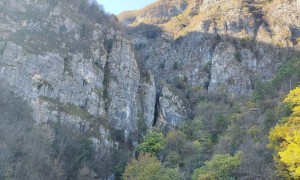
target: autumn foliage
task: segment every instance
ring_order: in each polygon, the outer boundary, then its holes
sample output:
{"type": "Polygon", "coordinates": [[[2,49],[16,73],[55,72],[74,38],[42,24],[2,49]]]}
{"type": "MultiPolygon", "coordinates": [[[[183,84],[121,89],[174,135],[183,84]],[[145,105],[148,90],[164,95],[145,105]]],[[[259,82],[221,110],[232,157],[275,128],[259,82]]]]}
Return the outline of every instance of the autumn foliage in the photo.
{"type": "Polygon", "coordinates": [[[277,164],[278,174],[283,177],[290,179],[300,179],[300,86],[298,86],[288,94],[288,95],[283,102],[288,103],[292,111],[291,115],[284,119],[283,120],[284,124],[278,124],[270,131],[269,138],[270,142],[269,147],[276,151],[275,160],[277,164]]]}

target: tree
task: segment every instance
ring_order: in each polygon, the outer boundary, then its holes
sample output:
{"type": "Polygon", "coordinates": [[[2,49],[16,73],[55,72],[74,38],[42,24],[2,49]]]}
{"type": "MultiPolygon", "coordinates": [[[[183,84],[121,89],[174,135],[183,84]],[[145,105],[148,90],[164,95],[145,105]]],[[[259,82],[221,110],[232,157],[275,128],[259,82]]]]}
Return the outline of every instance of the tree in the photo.
{"type": "Polygon", "coordinates": [[[55,179],[58,179],[64,175],[59,171],[53,172],[53,169],[57,167],[50,158],[51,149],[49,148],[51,144],[53,136],[49,126],[45,125],[36,125],[31,115],[31,109],[22,98],[15,97],[13,93],[0,85],[0,163],[0,179],[33,179],[31,180],[40,179],[51,179],[50,175],[51,173],[55,179]]]}
{"type": "Polygon", "coordinates": [[[168,133],[166,137],[166,143],[164,148],[161,154],[164,160],[164,165],[175,168],[175,167],[179,167],[181,170],[185,172],[185,177],[189,179],[191,176],[195,168],[199,167],[200,163],[201,163],[205,160],[203,150],[202,152],[203,148],[199,141],[190,141],[190,140],[186,138],[185,134],[181,131],[177,130],[173,130],[168,133]]]}
{"type": "MultiPolygon", "coordinates": [[[[44,123],[36,124],[31,115],[31,110],[26,103],[20,98],[14,96],[14,94],[0,85],[0,171],[0,179],[14,179],[18,180],[23,179],[37,180],[41,179],[45,180],[56,179],[76,179],[78,174],[83,176],[87,169],[82,168],[84,164],[91,169],[96,168],[96,164],[105,163],[105,166],[101,166],[102,170],[103,171],[110,167],[109,162],[102,159],[95,159],[93,148],[89,138],[75,131],[72,127],[65,124],[55,123],[44,123]]],[[[96,169],[98,173],[103,173],[96,169]]]]}
{"type": "Polygon", "coordinates": [[[172,168],[162,168],[158,174],[158,179],[163,180],[181,180],[183,179],[182,175],[179,171],[179,169],[175,168],[176,169],[172,168]]]}
{"type": "Polygon", "coordinates": [[[183,146],[184,148],[184,145],[187,141],[183,132],[176,130],[172,130],[174,131],[171,131],[167,134],[166,139],[165,149],[171,151],[175,151],[179,153],[181,155],[183,155],[184,151],[183,146]]]}
{"type": "Polygon", "coordinates": [[[278,174],[283,177],[290,179],[300,179],[300,155],[299,157],[300,151],[300,86],[298,86],[288,94],[288,95],[284,100],[285,103],[288,103],[292,111],[291,115],[283,119],[284,124],[278,124],[270,130],[269,138],[270,142],[269,147],[275,150],[275,154],[274,159],[277,164],[278,174]]]}
{"type": "Polygon", "coordinates": [[[165,142],[166,142],[164,137],[162,133],[158,133],[153,131],[150,131],[144,138],[143,142],[142,143],[138,145],[137,150],[140,153],[145,153],[156,154],[164,148],[165,142]]]}
{"type": "Polygon", "coordinates": [[[131,180],[136,179],[136,180],[140,179],[147,180],[179,180],[183,179],[183,178],[178,169],[166,168],[163,167],[158,159],[154,156],[150,154],[143,154],[142,156],[141,154],[137,160],[135,159],[127,166],[123,175],[124,180],[131,180]]]}
{"type": "Polygon", "coordinates": [[[155,157],[149,154],[142,154],[144,155],[140,155],[138,159],[136,161],[135,159],[127,166],[123,175],[124,180],[138,179],[142,179],[149,180],[155,179],[156,175],[157,174],[158,174],[161,168],[161,164],[159,160],[155,157]]]}
{"type": "Polygon", "coordinates": [[[233,171],[234,170],[241,165],[242,152],[239,152],[233,156],[231,156],[228,154],[218,154],[213,157],[212,160],[204,162],[205,166],[199,168],[195,170],[193,175],[192,178],[194,180],[211,180],[218,179],[218,180],[225,179],[223,180],[232,178],[231,175],[233,171]]]}

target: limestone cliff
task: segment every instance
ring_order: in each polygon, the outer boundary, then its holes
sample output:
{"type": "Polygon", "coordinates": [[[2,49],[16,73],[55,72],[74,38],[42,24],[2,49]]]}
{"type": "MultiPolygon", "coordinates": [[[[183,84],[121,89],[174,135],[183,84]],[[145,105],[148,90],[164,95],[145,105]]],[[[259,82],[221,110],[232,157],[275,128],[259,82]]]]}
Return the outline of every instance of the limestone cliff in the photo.
{"type": "Polygon", "coordinates": [[[145,106],[145,114],[149,114],[147,124],[151,123],[149,118],[154,115],[154,104],[151,100],[155,101],[155,91],[153,86],[147,86],[143,79],[140,79],[140,73],[131,44],[113,24],[113,20],[108,21],[111,17],[101,14],[97,8],[95,12],[89,11],[85,12],[84,6],[91,9],[92,5],[82,4],[86,1],[43,1],[0,1],[0,34],[0,76],[1,84],[9,87],[17,95],[23,97],[34,110],[33,115],[37,123],[57,122],[70,124],[82,132],[93,135],[94,141],[101,144],[100,148],[113,146],[117,142],[113,141],[113,132],[119,131],[127,142],[130,134],[138,132],[138,114],[144,114],[143,109],[138,106],[145,106]],[[144,93],[140,93],[140,83],[144,86],[144,93]],[[147,101],[140,102],[145,96],[147,101]]]}
{"type": "MultiPolygon", "coordinates": [[[[169,85],[183,91],[187,85],[212,92],[225,92],[231,94],[246,95],[250,93],[256,80],[270,80],[279,65],[284,62],[288,54],[287,47],[299,48],[299,12],[295,0],[290,3],[278,1],[201,1],[187,0],[185,1],[158,1],[139,11],[126,12],[119,15],[120,21],[132,25],[127,30],[129,38],[111,25],[107,25],[104,19],[114,19],[97,13],[89,12],[79,8],[81,1],[68,2],[54,1],[50,3],[46,1],[4,1],[0,3],[1,15],[1,81],[13,88],[15,93],[25,98],[34,108],[34,117],[37,122],[58,121],[71,123],[79,129],[99,133],[99,129],[105,127],[121,130],[126,138],[129,134],[139,132],[138,128],[144,124],[149,130],[156,121],[169,122],[174,117],[179,117],[179,114],[163,115],[158,112],[164,112],[163,94],[169,85]],[[147,75],[140,75],[141,68],[145,69],[147,75]]],[[[178,106],[168,101],[168,107],[189,111],[189,105],[185,103],[178,106]]],[[[180,116],[182,120],[187,118],[187,114],[183,112],[180,116]]],[[[184,98],[174,95],[171,98],[184,98]]]]}
{"type": "Polygon", "coordinates": [[[138,23],[143,22],[158,24],[164,23],[169,21],[171,18],[180,14],[185,10],[188,5],[189,0],[160,0],[162,1],[157,1],[146,7],[140,10],[134,11],[126,11],[120,14],[119,17],[121,18],[122,22],[124,22],[127,24],[134,24],[138,23]]]}
{"type": "Polygon", "coordinates": [[[272,79],[276,71],[277,67],[285,61],[289,55],[290,50],[299,50],[300,24],[299,18],[300,14],[296,1],[258,1],[254,0],[246,1],[238,1],[234,0],[226,1],[191,1],[180,2],[172,1],[158,1],[141,10],[122,13],[119,16],[120,21],[130,26],[127,31],[131,38],[132,43],[143,58],[146,68],[150,70],[154,74],[156,82],[165,81],[181,90],[188,86],[198,87],[213,93],[226,93],[245,96],[252,92],[254,85],[257,80],[267,81],[272,79]],[[158,22],[153,18],[162,13],[164,17],[168,17],[164,21],[158,22]],[[174,7],[178,7],[176,13],[166,13],[173,12],[174,7]],[[165,4],[169,5],[165,10],[165,4]]]}

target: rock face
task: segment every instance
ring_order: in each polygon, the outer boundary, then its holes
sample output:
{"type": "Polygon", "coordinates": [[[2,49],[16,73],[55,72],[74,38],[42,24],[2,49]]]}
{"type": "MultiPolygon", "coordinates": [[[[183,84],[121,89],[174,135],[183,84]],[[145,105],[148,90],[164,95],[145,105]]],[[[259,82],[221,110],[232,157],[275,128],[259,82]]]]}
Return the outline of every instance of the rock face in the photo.
{"type": "MultiPolygon", "coordinates": [[[[295,49],[299,48],[300,27],[299,14],[297,7],[297,1],[275,1],[268,2],[254,0],[250,1],[209,1],[188,0],[184,1],[165,1],[161,0],[141,10],[126,12],[119,15],[120,21],[130,26],[128,33],[135,48],[141,56],[146,68],[152,72],[157,83],[157,90],[164,89],[159,82],[164,81],[172,87],[182,90],[190,87],[203,89],[210,93],[227,93],[232,95],[247,96],[252,92],[254,85],[257,80],[267,81],[272,79],[278,66],[284,62],[289,55],[288,48],[295,49]],[[157,16],[161,16],[161,21],[156,20],[157,16]],[[176,6],[178,11],[173,11],[176,6]]],[[[173,126],[170,119],[161,111],[159,122],[173,126]]],[[[158,104],[162,107],[161,103],[173,104],[160,99],[158,104]]],[[[184,120],[184,116],[177,116],[180,121],[184,120]]]]}
{"type": "Polygon", "coordinates": [[[109,124],[116,128],[116,129],[125,130],[125,136],[127,137],[130,132],[137,131],[137,124],[136,120],[137,114],[137,92],[140,80],[139,74],[139,70],[137,64],[135,60],[133,51],[131,50],[129,42],[122,37],[119,37],[122,39],[117,39],[116,43],[113,44],[112,50],[106,63],[108,63],[109,77],[109,81],[107,89],[109,92],[109,103],[108,114],[109,124]]]}
{"type": "Polygon", "coordinates": [[[248,66],[244,66],[243,64],[236,60],[235,56],[236,54],[236,50],[234,46],[230,43],[226,42],[223,42],[218,45],[212,58],[211,80],[208,89],[208,91],[214,92],[218,91],[222,91],[222,87],[223,88],[227,89],[227,92],[230,92],[242,94],[247,94],[251,92],[252,86],[251,72],[255,72],[256,66],[255,57],[251,57],[254,62],[248,66]],[[224,87],[225,84],[228,87],[224,87]]]}
{"type": "Polygon", "coordinates": [[[32,106],[34,117],[37,123],[54,122],[59,122],[71,124],[80,131],[94,134],[93,141],[97,144],[98,148],[109,147],[114,144],[109,134],[113,129],[122,131],[125,139],[132,133],[138,132],[137,121],[137,114],[144,112],[138,112],[140,104],[145,107],[145,114],[153,114],[147,117],[146,124],[151,124],[154,113],[155,92],[150,85],[140,81],[140,72],[130,42],[118,31],[108,25],[93,22],[92,18],[80,11],[74,4],[62,1],[56,1],[52,4],[45,1],[26,1],[22,2],[10,1],[5,1],[0,4],[0,17],[1,21],[0,28],[0,77],[1,83],[9,87],[18,95],[22,97],[32,106]],[[142,105],[138,96],[140,83],[146,87],[146,102],[142,105]]]}
{"type": "Polygon", "coordinates": [[[23,97],[33,106],[35,120],[40,123],[51,121],[71,123],[77,128],[85,132],[92,131],[101,136],[100,128],[121,130],[126,140],[131,133],[137,133],[143,123],[148,130],[155,124],[154,119],[158,122],[157,125],[172,127],[187,118],[187,107],[180,103],[182,97],[174,95],[167,87],[176,88],[181,92],[189,87],[201,88],[212,93],[227,93],[237,95],[247,95],[251,92],[256,79],[271,80],[277,68],[284,60],[288,54],[282,47],[299,47],[300,28],[299,13],[296,0],[289,3],[276,1],[268,2],[263,8],[258,1],[205,1],[192,0],[170,1],[161,0],[141,10],[122,13],[119,17],[120,21],[135,27],[129,27],[129,38],[104,21],[109,18],[78,7],[81,1],[54,1],[50,3],[46,1],[5,1],[0,4],[1,16],[0,30],[1,34],[0,45],[0,78],[3,83],[11,87],[15,93],[23,97]],[[161,86],[161,81],[167,82],[167,86],[161,86]],[[148,73],[140,73],[142,67],[148,73]],[[136,61],[141,61],[143,65],[138,65],[136,61]]]}
{"type": "Polygon", "coordinates": [[[162,0],[160,1],[154,2],[154,3],[141,10],[135,11],[126,11],[120,14],[119,17],[121,17],[122,22],[126,24],[130,24],[144,22],[159,24],[164,23],[170,20],[171,18],[180,14],[185,10],[188,5],[188,0],[162,0]]]}
{"type": "MultiPolygon", "coordinates": [[[[280,3],[277,1],[268,2],[263,8],[258,4],[262,2],[250,1],[188,1],[187,5],[180,15],[175,15],[166,22],[160,24],[151,30],[145,31],[143,28],[144,24],[132,28],[129,32],[132,38],[132,42],[139,52],[143,55],[146,66],[154,74],[156,81],[166,80],[170,84],[180,86],[185,85],[200,86],[206,89],[210,92],[217,92],[221,90],[230,94],[234,94],[247,95],[252,89],[254,82],[257,78],[264,80],[268,80],[272,79],[276,69],[286,58],[287,54],[283,48],[288,47],[299,48],[299,44],[294,41],[299,38],[299,12],[296,7],[296,1],[289,3],[280,3]],[[284,21],[286,16],[291,16],[294,23],[290,21],[284,21]],[[154,32],[160,34],[154,37],[146,34],[156,34],[154,32]],[[195,6],[200,6],[195,13],[195,6]],[[276,18],[279,23],[274,24],[276,18]],[[279,8],[275,14],[274,9],[279,8]],[[159,29],[165,31],[160,33],[159,29]]],[[[126,16],[120,14],[120,21],[126,20],[126,16]]],[[[153,7],[151,6],[144,8],[148,11],[153,7]]],[[[131,23],[132,27],[137,23],[131,23]]],[[[142,21],[140,22],[147,23],[148,21],[142,21]]]]}
{"type": "Polygon", "coordinates": [[[181,99],[172,92],[169,87],[165,86],[162,89],[161,95],[159,98],[159,112],[157,121],[156,124],[162,128],[174,128],[176,127],[185,120],[187,119],[187,112],[181,99]]]}
{"type": "Polygon", "coordinates": [[[155,112],[156,98],[156,90],[154,77],[151,72],[147,72],[146,76],[142,77],[142,82],[140,86],[140,100],[141,104],[140,109],[141,107],[141,112],[143,112],[143,114],[142,116],[146,125],[147,129],[151,129],[153,127],[155,118],[154,116],[155,112]]]}

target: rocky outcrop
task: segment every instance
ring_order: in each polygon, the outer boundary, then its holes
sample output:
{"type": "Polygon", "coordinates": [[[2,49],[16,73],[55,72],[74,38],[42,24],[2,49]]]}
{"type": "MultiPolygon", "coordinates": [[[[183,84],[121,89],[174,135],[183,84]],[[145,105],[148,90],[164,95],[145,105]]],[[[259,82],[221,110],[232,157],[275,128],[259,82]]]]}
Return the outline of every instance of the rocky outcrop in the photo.
{"type": "MultiPolygon", "coordinates": [[[[128,31],[132,38],[132,42],[138,51],[143,55],[146,66],[154,75],[157,82],[165,80],[170,84],[181,89],[188,86],[199,87],[206,89],[210,92],[223,92],[231,94],[243,95],[247,95],[251,92],[256,79],[260,79],[264,81],[272,79],[277,67],[285,60],[288,55],[285,47],[291,47],[296,48],[300,45],[294,41],[300,37],[298,31],[300,26],[297,15],[299,19],[299,12],[296,7],[296,1],[281,4],[278,1],[266,2],[266,6],[262,7],[258,1],[189,1],[185,10],[180,14],[154,28],[155,23],[152,23],[153,26],[152,31],[158,31],[157,27],[165,31],[156,37],[146,36],[144,35],[150,31],[145,32],[142,25],[132,28],[134,32],[128,31]],[[290,15],[295,23],[283,20],[290,15]],[[271,11],[272,7],[279,9],[275,12],[271,11]],[[191,13],[191,8],[198,13],[191,13]],[[279,24],[275,23],[275,19],[278,19],[279,24]],[[201,8],[195,9],[197,5],[201,8]]],[[[152,9],[152,5],[145,9],[152,9]]],[[[140,21],[146,24],[147,21],[140,21]]],[[[124,16],[120,16],[121,21],[124,16]]]]}
{"type": "Polygon", "coordinates": [[[44,1],[27,1],[20,3],[13,1],[6,1],[1,3],[1,41],[0,45],[1,53],[1,78],[4,83],[13,88],[15,93],[25,98],[34,108],[34,116],[37,122],[58,121],[70,123],[83,131],[95,131],[101,126],[124,131],[125,138],[134,132],[138,131],[141,119],[148,129],[152,127],[155,114],[155,103],[166,110],[160,110],[163,123],[173,126],[187,117],[185,113],[177,113],[186,111],[183,105],[172,107],[172,102],[167,98],[156,100],[159,89],[163,89],[163,95],[167,92],[165,88],[159,86],[161,81],[166,81],[169,86],[182,90],[191,87],[200,87],[211,92],[223,92],[234,94],[246,95],[251,92],[255,79],[259,78],[265,80],[271,79],[276,69],[283,61],[285,54],[278,46],[270,45],[274,42],[282,46],[297,46],[299,37],[297,19],[298,12],[296,8],[288,4],[279,5],[277,1],[269,3],[263,8],[257,5],[256,1],[239,2],[231,1],[159,1],[144,9],[133,13],[134,18],[139,20],[130,21],[126,13],[118,17],[123,21],[150,23],[146,30],[137,28],[131,31],[130,40],[113,28],[98,22],[93,23],[92,11],[86,14],[74,4],[56,1],[51,4],[44,1]],[[139,68],[131,43],[137,51],[143,64],[150,75],[141,77],[139,68]],[[280,17],[290,15],[294,21],[280,21],[280,17]],[[176,115],[168,115],[167,110],[172,108],[176,115]],[[271,7],[277,7],[276,14],[269,11],[271,7]],[[155,26],[151,30],[151,24],[160,24],[160,28],[155,26]],[[176,117],[176,123],[172,123],[172,117],[176,117]],[[278,24],[272,23],[275,19],[279,19],[278,24]],[[80,18],[74,17],[75,12],[80,18]],[[283,11],[288,8],[291,12],[283,11]],[[227,11],[226,17],[222,14],[227,11]],[[154,19],[163,20],[158,22],[154,19]]]}
{"type": "Polygon", "coordinates": [[[299,14],[295,1],[282,3],[276,0],[270,2],[248,1],[189,0],[173,1],[158,1],[141,10],[123,13],[119,17],[120,21],[133,26],[143,23],[149,23],[127,28],[128,36],[121,33],[111,21],[113,18],[87,8],[78,1],[54,1],[50,3],[44,0],[19,2],[15,1],[0,1],[0,80],[18,95],[24,97],[34,110],[34,118],[39,123],[50,122],[63,122],[71,124],[82,132],[89,132],[105,139],[100,141],[107,147],[112,146],[114,142],[109,143],[109,133],[118,129],[127,140],[144,125],[146,130],[155,125],[173,127],[188,118],[188,107],[183,102],[189,89],[196,88],[213,93],[226,93],[234,95],[249,95],[257,78],[266,81],[272,79],[278,66],[283,63],[289,53],[288,48],[299,48],[300,27],[299,14]]]}
{"type": "Polygon", "coordinates": [[[153,74],[149,72],[147,72],[147,73],[142,79],[142,83],[140,84],[140,88],[139,92],[140,92],[141,111],[143,114],[143,122],[145,122],[147,129],[152,129],[152,128],[154,125],[155,114],[156,98],[156,85],[153,74]]]}
{"type": "Polygon", "coordinates": [[[135,11],[126,11],[118,15],[121,22],[128,25],[131,24],[143,22],[151,23],[156,24],[160,24],[168,22],[171,18],[180,14],[185,10],[188,5],[188,0],[161,0],[163,1],[159,1],[155,2],[148,6],[143,9],[135,11]]]}
{"type": "Polygon", "coordinates": [[[108,112],[108,116],[109,124],[115,128],[121,130],[125,130],[125,137],[128,137],[129,133],[137,130],[137,124],[136,120],[137,114],[137,92],[140,80],[138,67],[134,57],[134,54],[130,47],[130,43],[124,38],[120,37],[122,39],[116,39],[116,41],[113,45],[111,53],[109,55],[108,61],[109,77],[109,81],[107,89],[109,92],[109,100],[108,105],[109,107],[108,112]]]}
{"type": "Polygon", "coordinates": [[[158,127],[162,128],[163,129],[172,129],[176,127],[185,120],[187,119],[187,112],[182,101],[179,96],[175,95],[171,90],[170,87],[164,86],[162,90],[161,94],[159,98],[159,105],[158,110],[159,108],[159,113],[156,122],[158,127]]]}
{"type": "MultiPolygon", "coordinates": [[[[300,26],[299,15],[296,1],[289,2],[276,1],[233,1],[212,0],[205,1],[191,0],[189,1],[179,1],[183,6],[177,4],[173,1],[158,1],[141,10],[122,13],[118,17],[122,23],[129,24],[128,34],[134,47],[141,56],[146,68],[153,73],[158,92],[162,89],[160,81],[166,82],[168,86],[175,88],[183,94],[189,89],[197,88],[211,93],[223,93],[240,96],[248,96],[252,91],[257,80],[268,81],[272,79],[277,69],[288,57],[291,49],[299,49],[300,26]],[[183,7],[175,13],[166,13],[173,12],[173,7],[183,7]],[[162,21],[155,21],[160,16],[162,21]],[[164,3],[169,5],[165,9],[164,3]]],[[[172,120],[160,109],[160,122],[166,126],[173,126],[172,120]]],[[[175,105],[160,98],[157,104],[166,103],[168,107],[179,110],[175,105]]],[[[175,115],[178,122],[185,119],[184,115],[175,115]]],[[[184,112],[184,106],[180,106],[184,112]]]]}
{"type": "MultiPolygon", "coordinates": [[[[237,52],[234,46],[231,43],[225,42],[219,44],[216,49],[214,55],[212,59],[211,78],[209,86],[207,91],[214,92],[221,92],[225,90],[227,94],[232,92],[242,94],[249,94],[252,88],[251,75],[253,71],[254,73],[256,69],[256,65],[255,58],[252,56],[249,62],[248,60],[249,65],[243,66],[243,64],[237,60],[235,56],[237,52]],[[251,60],[253,61],[251,64],[251,60]]],[[[250,54],[252,52],[246,52],[250,54]]],[[[247,62],[248,58],[246,61],[247,62]]]]}
{"type": "MultiPolygon", "coordinates": [[[[77,129],[88,134],[93,134],[92,140],[98,148],[111,148],[114,144],[112,130],[121,130],[126,140],[130,134],[138,131],[137,123],[138,105],[140,100],[138,96],[139,92],[140,76],[139,68],[136,62],[135,55],[130,43],[119,31],[107,24],[101,24],[82,12],[82,9],[77,9],[76,4],[61,1],[56,1],[52,4],[45,1],[26,1],[19,3],[12,1],[5,1],[0,4],[1,33],[0,42],[0,82],[11,88],[15,94],[24,98],[32,106],[34,118],[37,123],[56,122],[71,124],[77,129]]],[[[148,107],[147,112],[154,114],[154,110],[148,107]]]]}

